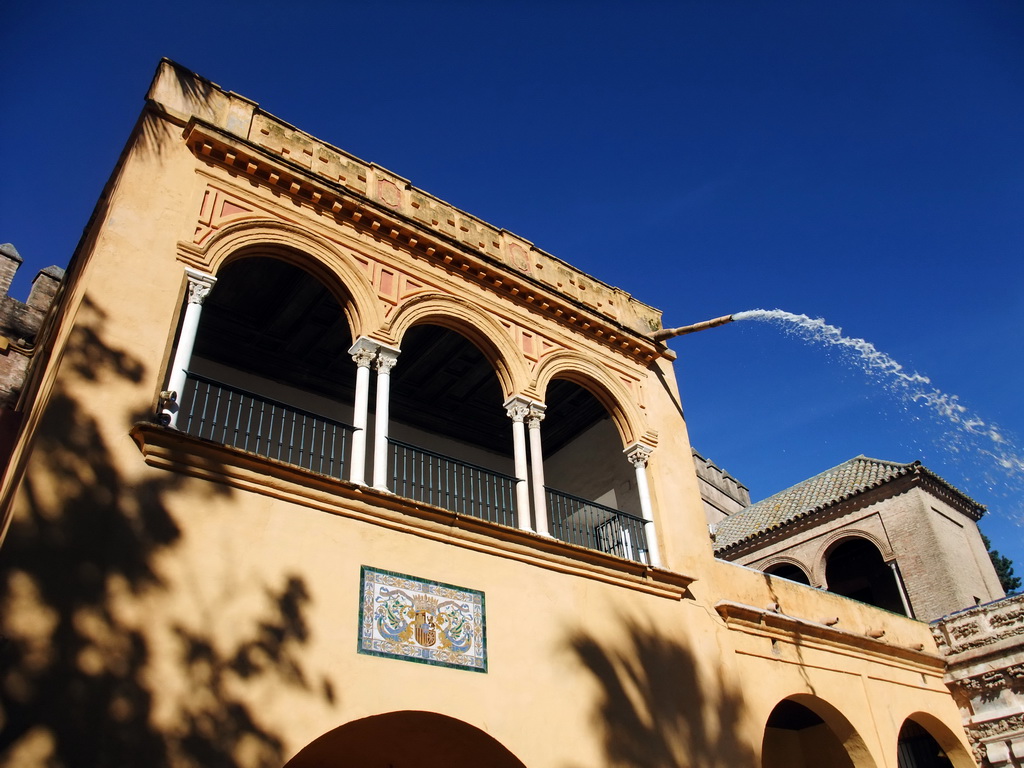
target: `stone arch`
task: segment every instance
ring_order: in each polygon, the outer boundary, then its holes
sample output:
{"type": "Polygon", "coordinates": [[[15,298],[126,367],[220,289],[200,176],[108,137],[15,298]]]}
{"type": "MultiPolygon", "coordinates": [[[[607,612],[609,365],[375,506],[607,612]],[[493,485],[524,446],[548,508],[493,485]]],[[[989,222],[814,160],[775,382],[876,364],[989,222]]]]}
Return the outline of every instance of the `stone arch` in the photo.
{"type": "Polygon", "coordinates": [[[204,267],[215,275],[229,263],[251,256],[257,255],[280,259],[304,270],[320,281],[330,290],[344,309],[354,340],[377,329],[384,323],[383,307],[370,281],[343,252],[337,245],[311,234],[308,230],[283,222],[272,220],[248,220],[226,226],[211,238],[205,250],[204,267]]]}
{"type": "MultiPolygon", "coordinates": [[[[972,768],[976,765],[970,751],[956,734],[940,720],[932,714],[923,712],[914,712],[903,720],[897,739],[898,768],[931,768],[930,764],[923,764],[913,759],[914,746],[906,744],[909,729],[908,724],[922,730],[931,738],[933,745],[938,745],[954,768],[972,768]]],[[[932,765],[945,765],[945,763],[932,761],[932,765]]],[[[927,756],[934,757],[935,753],[930,749],[927,756]]]]}
{"type": "Polygon", "coordinates": [[[343,725],[314,740],[286,763],[285,768],[346,768],[351,765],[366,768],[387,768],[391,766],[417,766],[421,768],[447,768],[451,766],[487,766],[491,768],[525,768],[524,764],[495,738],[477,727],[446,715],[423,711],[398,711],[363,718],[343,725]]]}
{"type": "MultiPolygon", "coordinates": [[[[792,557],[786,556],[773,556],[758,566],[761,571],[770,575],[780,575],[781,579],[790,577],[772,573],[771,571],[786,567],[798,569],[806,579],[806,584],[813,585],[811,569],[802,562],[792,557]]],[[[799,582],[799,579],[790,579],[799,582]]]]}
{"type": "Polygon", "coordinates": [[[610,415],[625,448],[639,441],[645,435],[644,420],[633,397],[623,385],[614,380],[606,371],[584,355],[573,351],[563,350],[551,354],[543,360],[538,368],[534,381],[534,388],[544,400],[552,379],[563,379],[573,382],[593,395],[610,415]]]}
{"type": "Polygon", "coordinates": [[[826,765],[832,768],[876,768],[876,762],[863,738],[848,718],[834,706],[817,696],[806,693],[795,693],[779,701],[766,716],[761,754],[761,768],[815,768],[826,765]]]}
{"type": "Polygon", "coordinates": [[[381,327],[379,336],[400,347],[402,338],[412,326],[422,324],[434,324],[456,332],[465,337],[477,347],[494,369],[501,385],[504,397],[508,398],[523,391],[527,384],[529,376],[526,361],[520,349],[515,345],[506,329],[490,315],[466,300],[441,294],[431,293],[414,296],[399,306],[393,317],[381,327]]]}
{"type": "Polygon", "coordinates": [[[842,527],[821,538],[811,561],[811,577],[817,585],[827,589],[826,566],[829,554],[838,546],[850,538],[860,538],[865,539],[874,544],[881,554],[884,561],[889,562],[895,559],[895,555],[888,543],[880,539],[872,532],[856,527],[842,527]]]}
{"type": "Polygon", "coordinates": [[[861,538],[870,542],[878,549],[884,561],[889,562],[895,559],[895,554],[890,545],[870,531],[855,527],[844,527],[830,533],[822,539],[816,558],[823,563],[834,549],[845,541],[852,538],[861,538]]]}
{"type": "Polygon", "coordinates": [[[895,560],[890,549],[881,546],[877,537],[861,530],[844,530],[832,535],[822,549],[821,564],[824,577],[822,583],[827,590],[898,614],[907,615],[906,597],[896,574],[890,566],[895,560]],[[885,557],[888,549],[889,557],[885,557]]]}

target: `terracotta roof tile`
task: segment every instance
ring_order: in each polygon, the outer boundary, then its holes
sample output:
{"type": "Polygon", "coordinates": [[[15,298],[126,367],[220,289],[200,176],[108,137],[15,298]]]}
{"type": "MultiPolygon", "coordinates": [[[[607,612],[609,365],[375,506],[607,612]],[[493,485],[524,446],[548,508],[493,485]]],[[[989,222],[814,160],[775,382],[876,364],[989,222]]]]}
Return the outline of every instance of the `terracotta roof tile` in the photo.
{"type": "Polygon", "coordinates": [[[719,553],[757,535],[787,524],[814,512],[913,471],[920,467],[919,463],[896,463],[858,456],[748,507],[741,511],[727,517],[719,523],[715,533],[715,552],[719,553]]]}

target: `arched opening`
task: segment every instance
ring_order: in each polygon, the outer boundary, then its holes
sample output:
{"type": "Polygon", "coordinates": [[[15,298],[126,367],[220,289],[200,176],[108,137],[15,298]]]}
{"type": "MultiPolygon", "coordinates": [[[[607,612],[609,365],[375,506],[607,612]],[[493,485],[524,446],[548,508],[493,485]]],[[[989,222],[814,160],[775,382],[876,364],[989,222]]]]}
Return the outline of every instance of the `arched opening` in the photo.
{"type": "Polygon", "coordinates": [[[389,446],[389,488],[397,494],[457,512],[511,526],[516,524],[512,423],[503,406],[503,392],[494,367],[475,344],[456,331],[435,324],[418,324],[407,330],[401,341],[401,353],[391,375],[389,446]]]}
{"type": "Polygon", "coordinates": [[[949,768],[952,764],[945,752],[934,738],[924,727],[911,720],[906,720],[900,730],[898,742],[898,768],[949,768]]]}
{"type": "Polygon", "coordinates": [[[797,565],[790,563],[779,563],[765,569],[764,573],[806,585],[810,585],[810,581],[809,577],[805,571],[797,565]]]}
{"type": "Polygon", "coordinates": [[[179,399],[178,428],[190,434],[334,477],[344,477],[344,466],[349,452],[355,367],[348,350],[353,341],[343,305],[324,284],[303,269],[277,258],[253,254],[227,264],[217,276],[217,282],[204,302],[186,382],[179,399]]]}
{"type": "Polygon", "coordinates": [[[556,538],[631,559],[647,560],[647,543],[635,471],[624,455],[621,437],[604,405],[587,389],[570,380],[555,378],[548,386],[545,399],[547,407],[542,427],[546,498],[551,532],[556,538]]]}
{"type": "Polygon", "coordinates": [[[844,540],[834,547],[827,556],[825,572],[829,591],[902,615],[906,615],[896,575],[891,567],[886,563],[877,547],[867,539],[857,537],[844,540]]]}
{"type": "Polygon", "coordinates": [[[971,754],[949,728],[934,716],[928,713],[918,712],[905,720],[898,736],[897,752],[899,768],[973,768],[976,764],[971,754]]]}
{"type": "Polygon", "coordinates": [[[846,718],[833,707],[811,695],[796,695],[779,702],[769,715],[762,744],[762,768],[820,768],[825,765],[831,768],[874,768],[874,763],[862,739],[846,718]]]}
{"type": "Polygon", "coordinates": [[[493,737],[472,725],[440,714],[417,711],[403,711],[368,717],[344,725],[318,738],[303,749],[286,764],[285,768],[348,768],[353,765],[362,768],[449,768],[453,766],[486,766],[490,768],[525,768],[524,764],[493,737]]]}

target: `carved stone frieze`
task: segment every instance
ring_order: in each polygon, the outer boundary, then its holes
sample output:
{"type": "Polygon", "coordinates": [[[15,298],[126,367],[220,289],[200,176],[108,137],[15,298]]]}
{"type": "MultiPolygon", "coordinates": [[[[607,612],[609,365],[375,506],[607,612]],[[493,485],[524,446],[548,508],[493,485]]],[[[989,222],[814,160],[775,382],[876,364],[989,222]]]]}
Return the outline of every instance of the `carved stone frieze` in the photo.
{"type": "Polygon", "coordinates": [[[959,640],[976,635],[980,632],[980,628],[978,622],[970,622],[962,624],[955,624],[949,628],[949,632],[954,638],[959,640]]]}
{"type": "Polygon", "coordinates": [[[1017,609],[996,613],[989,616],[989,623],[992,627],[997,629],[1016,625],[1020,625],[1024,626],[1024,608],[1017,608],[1017,609]]]}

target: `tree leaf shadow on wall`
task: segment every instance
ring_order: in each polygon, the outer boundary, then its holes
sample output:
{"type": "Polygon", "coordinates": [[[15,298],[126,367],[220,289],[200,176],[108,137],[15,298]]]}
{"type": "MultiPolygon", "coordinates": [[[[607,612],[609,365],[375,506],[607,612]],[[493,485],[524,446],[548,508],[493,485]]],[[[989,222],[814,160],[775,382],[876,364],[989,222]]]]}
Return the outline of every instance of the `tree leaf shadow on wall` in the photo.
{"type": "MultiPolygon", "coordinates": [[[[168,505],[169,497],[186,483],[212,496],[238,493],[227,487],[156,469],[123,474],[93,413],[105,407],[103,403],[83,403],[67,390],[56,389],[40,428],[24,483],[22,499],[0,554],[0,766],[68,768],[110,766],[281,766],[285,757],[281,738],[240,695],[246,684],[269,680],[333,702],[333,691],[303,668],[301,649],[311,639],[306,617],[310,599],[302,577],[288,574],[279,585],[264,584],[263,606],[250,617],[248,632],[226,649],[211,627],[170,627],[179,647],[160,649],[165,669],[170,658],[183,693],[169,707],[153,673],[154,637],[146,609],[177,588],[162,578],[155,559],[181,545],[183,535],[168,505]]],[[[103,312],[86,303],[63,363],[96,389],[117,379],[141,382],[146,369],[142,362],[106,343],[103,312]]]]}
{"type": "MultiPolygon", "coordinates": [[[[611,768],[721,768],[754,764],[754,753],[736,728],[745,707],[742,694],[718,670],[710,682],[699,673],[693,649],[655,629],[623,616],[627,640],[615,643],[580,630],[571,635],[569,646],[577,661],[593,675],[601,691],[592,717],[604,736],[605,765],[611,768]]],[[[706,648],[702,652],[719,655],[719,648],[706,648]]]]}

